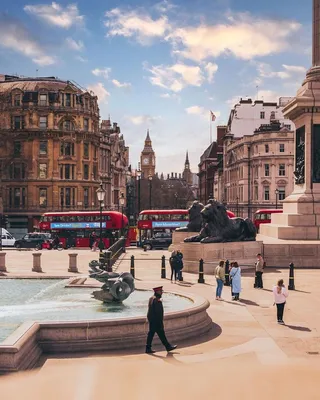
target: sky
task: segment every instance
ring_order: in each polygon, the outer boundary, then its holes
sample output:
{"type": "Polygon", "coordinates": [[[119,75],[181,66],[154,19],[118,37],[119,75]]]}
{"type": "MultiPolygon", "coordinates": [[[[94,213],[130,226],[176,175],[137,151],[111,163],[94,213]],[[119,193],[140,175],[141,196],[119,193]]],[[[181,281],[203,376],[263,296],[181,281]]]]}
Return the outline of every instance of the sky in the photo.
{"type": "Polygon", "coordinates": [[[129,0],[82,0],[75,3],[66,1],[54,2],[15,0],[0,3],[0,73],[30,76],[55,76],[65,80],[72,80],[82,87],[92,91],[98,96],[101,119],[110,119],[119,124],[129,150],[131,167],[136,169],[148,128],[156,156],[156,172],[161,173],[182,172],[187,149],[192,171],[196,173],[200,156],[210,143],[210,125],[214,140],[216,136],[216,126],[226,124],[232,106],[242,97],[271,101],[276,101],[281,96],[294,96],[311,64],[312,1],[290,0],[179,0],[175,1],[129,0]],[[210,124],[210,111],[215,114],[216,120],[210,124]]]}

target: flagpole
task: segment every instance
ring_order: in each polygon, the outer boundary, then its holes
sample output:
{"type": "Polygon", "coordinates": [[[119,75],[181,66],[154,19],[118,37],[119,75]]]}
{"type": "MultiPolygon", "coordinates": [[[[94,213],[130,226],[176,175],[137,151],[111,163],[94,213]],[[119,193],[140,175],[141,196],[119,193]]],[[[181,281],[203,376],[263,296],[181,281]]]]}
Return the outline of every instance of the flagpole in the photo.
{"type": "Polygon", "coordinates": [[[210,145],[212,142],[212,120],[211,111],[209,111],[209,116],[210,132],[210,145]]]}

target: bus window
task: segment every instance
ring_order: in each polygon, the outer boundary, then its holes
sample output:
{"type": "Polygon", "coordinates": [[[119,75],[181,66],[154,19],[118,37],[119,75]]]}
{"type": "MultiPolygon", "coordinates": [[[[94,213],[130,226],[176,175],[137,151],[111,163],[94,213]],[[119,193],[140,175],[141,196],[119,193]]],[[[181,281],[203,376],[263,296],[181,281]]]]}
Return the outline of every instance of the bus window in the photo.
{"type": "Polygon", "coordinates": [[[271,219],[271,214],[266,214],[266,219],[269,219],[267,220],[271,219]]]}

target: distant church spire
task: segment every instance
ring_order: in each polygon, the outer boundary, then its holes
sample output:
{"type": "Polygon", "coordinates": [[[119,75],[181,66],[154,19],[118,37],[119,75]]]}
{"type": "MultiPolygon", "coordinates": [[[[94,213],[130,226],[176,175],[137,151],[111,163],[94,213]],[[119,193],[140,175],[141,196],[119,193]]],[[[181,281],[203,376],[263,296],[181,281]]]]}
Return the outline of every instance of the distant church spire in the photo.
{"type": "Polygon", "coordinates": [[[188,150],[186,152],[186,156],[185,165],[189,164],[187,165],[191,164],[189,163],[188,150]]]}
{"type": "Polygon", "coordinates": [[[147,131],[146,141],[151,141],[149,133],[149,128],[147,131]]]}

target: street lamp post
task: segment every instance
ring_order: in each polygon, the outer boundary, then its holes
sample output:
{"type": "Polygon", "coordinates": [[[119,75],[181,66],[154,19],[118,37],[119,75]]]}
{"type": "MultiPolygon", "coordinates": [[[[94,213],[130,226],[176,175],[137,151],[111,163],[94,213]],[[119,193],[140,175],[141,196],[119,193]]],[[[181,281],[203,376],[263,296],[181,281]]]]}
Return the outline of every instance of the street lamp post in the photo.
{"type": "Polygon", "coordinates": [[[151,199],[152,191],[152,177],[150,174],[148,178],[149,182],[149,208],[151,211],[152,207],[152,197],[151,199]]]}
{"type": "Polygon", "coordinates": [[[237,195],[236,199],[236,203],[237,217],[239,217],[239,198],[237,195]]]}
{"type": "Polygon", "coordinates": [[[277,189],[275,190],[276,200],[276,210],[278,207],[278,198],[279,190],[277,189]]]}
{"type": "Polygon", "coordinates": [[[123,230],[124,228],[123,211],[124,206],[125,202],[124,194],[122,193],[121,192],[119,199],[119,204],[121,207],[122,218],[121,223],[121,236],[124,236],[123,230]]]}
{"type": "Polygon", "coordinates": [[[102,181],[101,180],[99,189],[96,190],[98,200],[100,207],[100,234],[99,247],[100,253],[101,253],[104,247],[104,244],[102,238],[102,210],[103,204],[105,197],[106,192],[104,188],[103,187],[102,181]]]}
{"type": "Polygon", "coordinates": [[[136,174],[138,181],[138,214],[139,216],[141,206],[140,201],[141,203],[141,178],[142,172],[140,166],[140,161],[138,164],[138,171],[137,169],[136,174]]]}
{"type": "Polygon", "coordinates": [[[178,209],[178,193],[175,193],[174,197],[175,195],[175,208],[178,209]]]}

